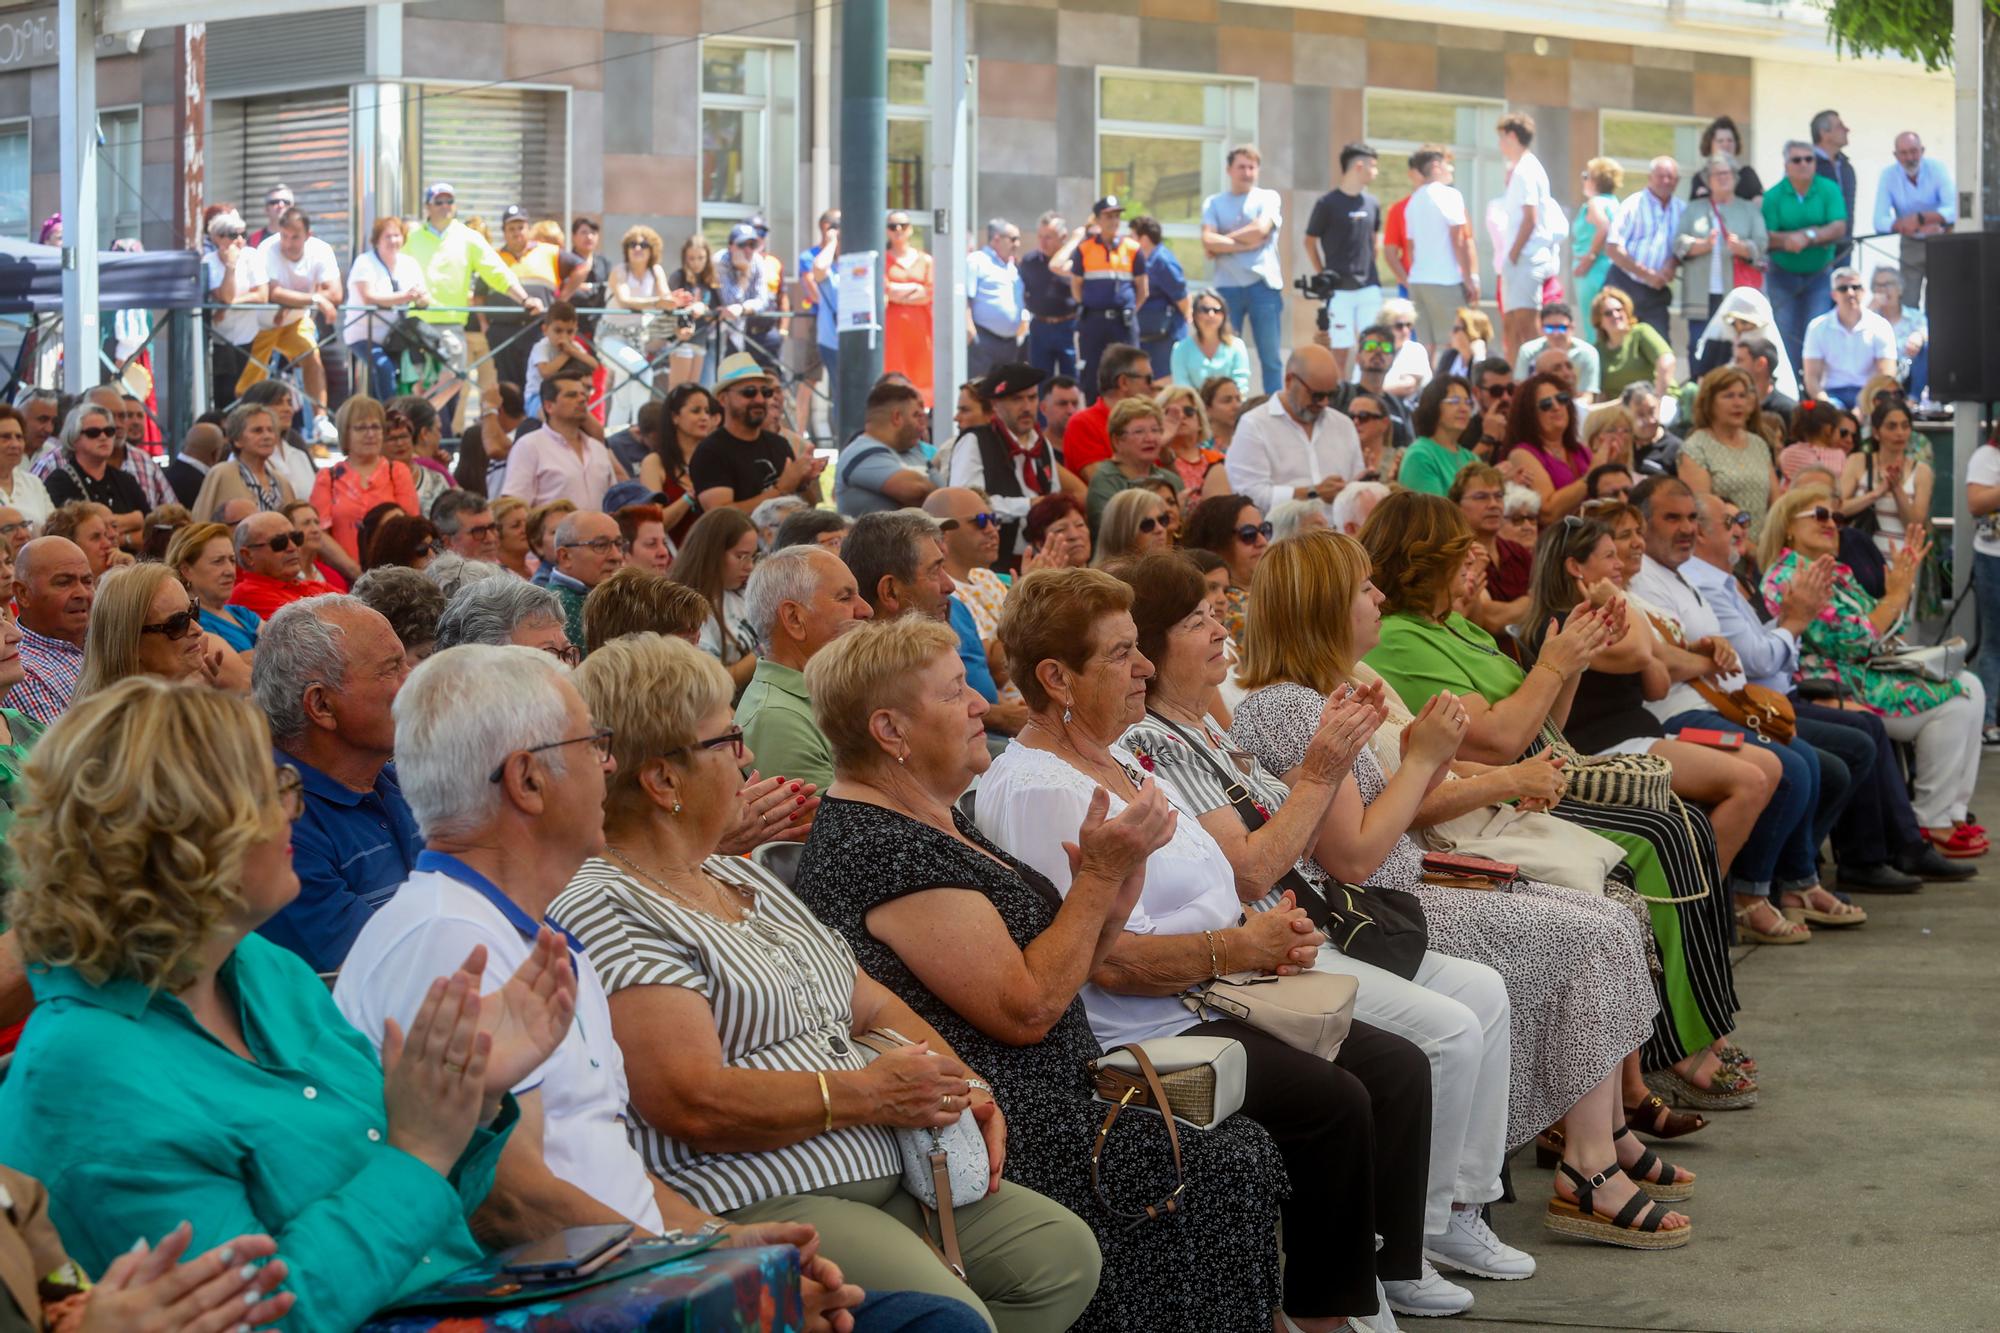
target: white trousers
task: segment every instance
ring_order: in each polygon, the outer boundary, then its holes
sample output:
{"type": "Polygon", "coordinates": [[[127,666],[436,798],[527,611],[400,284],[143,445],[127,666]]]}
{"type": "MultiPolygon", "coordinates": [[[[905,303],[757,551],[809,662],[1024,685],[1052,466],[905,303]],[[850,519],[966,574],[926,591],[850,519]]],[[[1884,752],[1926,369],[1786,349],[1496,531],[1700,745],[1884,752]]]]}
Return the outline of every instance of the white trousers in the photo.
{"type": "Polygon", "coordinates": [[[1890,739],[1915,744],[1913,809],[1919,824],[1927,829],[1947,827],[1964,818],[1979,774],[1982,745],[1982,728],[1988,715],[1983,685],[1976,675],[1966,670],[1956,677],[1965,692],[1930,710],[1898,717],[1883,716],[1881,720],[1890,739]]]}
{"type": "Polygon", "coordinates": [[[1414,1042],[1428,1057],[1433,1077],[1433,1120],[1425,1218],[1426,1236],[1445,1232],[1453,1202],[1480,1204],[1498,1199],[1508,1117],[1511,1060],[1510,1004],[1501,976],[1487,965],[1427,951],[1413,981],[1322,946],[1314,970],[1355,977],[1360,983],[1353,1017],[1414,1042]]]}

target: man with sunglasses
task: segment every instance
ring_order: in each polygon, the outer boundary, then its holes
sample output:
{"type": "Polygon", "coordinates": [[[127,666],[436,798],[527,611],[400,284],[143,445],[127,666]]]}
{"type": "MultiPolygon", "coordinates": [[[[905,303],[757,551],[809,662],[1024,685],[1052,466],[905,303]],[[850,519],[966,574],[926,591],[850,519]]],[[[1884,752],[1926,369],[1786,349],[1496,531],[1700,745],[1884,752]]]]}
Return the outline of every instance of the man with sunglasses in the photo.
{"type": "Polygon", "coordinates": [[[1534,374],[1537,360],[1546,350],[1555,349],[1563,353],[1574,376],[1573,392],[1587,403],[1597,395],[1601,381],[1601,362],[1597,349],[1576,334],[1576,320],[1568,302],[1554,301],[1543,304],[1540,309],[1541,337],[1532,339],[1521,346],[1513,366],[1514,379],[1524,380],[1534,374]]]}
{"type": "Polygon", "coordinates": [[[1793,365],[1802,363],[1805,330],[1810,321],[1831,308],[1830,272],[1836,265],[1836,244],[1849,236],[1849,214],[1838,184],[1817,172],[1818,155],[1813,144],[1795,140],[1785,144],[1785,178],[1765,192],[1762,203],[1770,250],[1764,290],[1780,335],[1793,365]]]}
{"type": "Polygon", "coordinates": [[[1873,375],[1897,375],[1897,341],[1894,329],[1883,316],[1863,306],[1863,279],[1856,269],[1842,266],[1832,274],[1833,309],[1814,318],[1807,327],[1803,344],[1804,358],[1802,364],[1805,391],[1808,397],[1827,397],[1852,410],[1863,386],[1873,375]]]}
{"type": "MultiPolygon", "coordinates": [[[[1359,426],[1365,422],[1386,418],[1391,426],[1391,448],[1406,449],[1415,438],[1410,402],[1404,398],[1387,391],[1386,380],[1396,354],[1393,332],[1382,324],[1371,324],[1360,332],[1355,345],[1356,359],[1355,378],[1341,384],[1331,403],[1359,426]],[[1381,405],[1381,411],[1355,413],[1348,411],[1355,400],[1364,396],[1381,405]]],[[[1333,349],[1337,365],[1342,358],[1339,349],[1333,349]]]]}
{"type": "Polygon", "coordinates": [[[813,505],[820,499],[819,476],[825,465],[808,448],[767,427],[781,394],[776,378],[766,365],[747,351],[727,356],[718,367],[715,389],[724,417],[715,431],[699,444],[688,466],[700,511],[729,505],[749,514],[765,501],[793,494],[813,505]]]}
{"type": "Polygon", "coordinates": [[[1514,370],[1502,356],[1490,356],[1473,368],[1472,381],[1480,412],[1470,433],[1478,451],[1488,458],[1494,457],[1494,451],[1506,443],[1505,436],[1516,385],[1514,370]]]}
{"type": "Polygon", "coordinates": [[[1089,396],[1098,379],[1099,360],[1114,346],[1139,344],[1136,311],[1149,298],[1149,281],[1137,241],[1133,236],[1119,237],[1124,205],[1117,197],[1108,195],[1095,201],[1092,210],[1096,231],[1079,240],[1071,260],[1071,294],[1079,305],[1078,346],[1079,377],[1089,396]]]}
{"type": "Polygon", "coordinates": [[[302,579],[304,539],[281,512],[259,512],[242,519],[234,528],[233,541],[240,570],[228,603],[254,611],[262,620],[268,620],[282,607],[307,598],[330,594],[332,590],[327,583],[302,579]]]}
{"type": "MultiPolygon", "coordinates": [[[[408,236],[403,252],[420,266],[431,304],[409,312],[418,319],[463,330],[469,317],[464,308],[470,305],[474,277],[521,306],[529,317],[540,317],[545,304],[526,290],[514,271],[487,240],[456,219],[455,189],[447,182],[433,182],[424,192],[424,222],[408,236]]],[[[455,418],[456,393],[439,405],[440,415],[449,423],[455,418]]]]}
{"type": "Polygon", "coordinates": [[[983,723],[990,734],[1013,735],[1026,723],[1028,714],[1020,693],[1008,680],[1006,656],[997,641],[997,623],[1009,589],[992,568],[1001,548],[1001,521],[979,494],[966,488],[948,487],[931,494],[922,508],[940,522],[946,574],[955,585],[949,601],[949,623],[959,637],[959,655],[966,666],[968,683],[991,705],[983,723]]]}
{"type": "Polygon", "coordinates": [[[1318,499],[1327,510],[1342,488],[1365,469],[1358,433],[1352,421],[1331,405],[1342,382],[1331,350],[1310,344],[1294,351],[1285,366],[1282,390],[1262,406],[1241,416],[1225,464],[1232,491],[1247,496],[1265,513],[1290,499],[1318,499]]]}

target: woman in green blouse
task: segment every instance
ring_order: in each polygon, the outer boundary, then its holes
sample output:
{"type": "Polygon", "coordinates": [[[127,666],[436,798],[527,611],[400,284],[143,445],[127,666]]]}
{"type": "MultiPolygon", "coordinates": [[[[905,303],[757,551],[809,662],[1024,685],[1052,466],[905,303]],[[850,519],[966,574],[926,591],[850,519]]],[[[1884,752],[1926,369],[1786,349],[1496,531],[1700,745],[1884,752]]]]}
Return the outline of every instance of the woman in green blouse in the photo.
{"type": "Polygon", "coordinates": [[[1447,374],[1434,377],[1421,395],[1413,415],[1413,425],[1418,437],[1404,453],[1396,480],[1408,489],[1439,495],[1446,495],[1461,469],[1483,461],[1472,449],[1464,447],[1466,434],[1478,402],[1468,381],[1459,375],[1447,374]]]}
{"type": "Polygon", "coordinates": [[[380,1306],[481,1258],[465,1220],[484,1198],[517,1113],[508,1092],[556,1047],[573,1013],[575,979],[552,931],[505,987],[481,997],[482,949],[450,978],[438,978],[406,1035],[390,1024],[379,1063],[368,1040],[345,1023],[323,984],[299,959],[253,932],[297,894],[288,823],[300,803],[298,773],[273,770],[268,726],[248,701],[204,687],[134,677],[82,701],[35,747],[14,839],[20,862],[12,924],[40,1004],[0,1092],[0,1158],[45,1182],[53,1218],[77,1262],[99,1272],[141,1236],[163,1235],[188,1218],[197,1250],[242,1234],[268,1233],[289,1265],[293,1333],[353,1330],[380,1306]]]}
{"type": "Polygon", "coordinates": [[[1616,287],[1607,287],[1599,292],[1590,309],[1590,321],[1597,334],[1595,341],[1601,355],[1600,398],[1605,401],[1616,400],[1627,385],[1636,382],[1651,382],[1662,397],[1672,394],[1676,380],[1677,362],[1665,338],[1650,326],[1639,322],[1632,299],[1616,287]]]}
{"type": "MultiPolygon", "coordinates": [[[[1384,600],[1380,644],[1364,658],[1414,710],[1445,689],[1464,699],[1472,715],[1460,757],[1502,766],[1540,748],[1567,720],[1580,676],[1609,631],[1592,631],[1596,617],[1575,617],[1548,637],[1526,671],[1502,653],[1492,636],[1452,608],[1473,534],[1459,507],[1442,498],[1403,492],[1382,501],[1360,534],[1384,600]]],[[[1647,808],[1590,804],[1567,796],[1553,811],[1624,846],[1636,889],[1647,898],[1664,974],[1656,979],[1661,1011],[1641,1058],[1681,1100],[1718,1111],[1755,1104],[1755,1088],[1740,1053],[1726,1041],[1737,1009],[1729,951],[1730,896],[1721,890],[1713,832],[1705,815],[1693,806],[1663,812],[1647,808]]]]}

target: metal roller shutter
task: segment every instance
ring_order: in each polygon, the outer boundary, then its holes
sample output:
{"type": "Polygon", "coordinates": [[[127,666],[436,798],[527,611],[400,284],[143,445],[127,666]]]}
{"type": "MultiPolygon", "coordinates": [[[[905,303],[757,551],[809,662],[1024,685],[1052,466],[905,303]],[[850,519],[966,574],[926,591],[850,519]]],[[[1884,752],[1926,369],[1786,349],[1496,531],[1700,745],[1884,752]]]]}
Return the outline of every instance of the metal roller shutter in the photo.
{"type": "Polygon", "coordinates": [[[420,189],[435,181],[449,182],[455,189],[459,218],[483,217],[498,243],[501,212],[510,204],[520,204],[532,218],[567,219],[566,108],[562,92],[524,89],[465,89],[426,84],[415,107],[419,127],[420,189]]]}
{"type": "Polygon", "coordinates": [[[297,204],[311,218],[313,233],[333,246],[345,268],[353,253],[351,114],[347,90],[310,92],[247,100],[244,104],[244,127],[239,154],[242,203],[246,218],[254,228],[263,224],[262,199],[273,183],[290,185],[297,204]]]}
{"type": "Polygon", "coordinates": [[[366,8],[289,11],[283,14],[208,23],[206,35],[206,95],[213,100],[300,86],[320,86],[360,80],[366,76],[366,8]]]}

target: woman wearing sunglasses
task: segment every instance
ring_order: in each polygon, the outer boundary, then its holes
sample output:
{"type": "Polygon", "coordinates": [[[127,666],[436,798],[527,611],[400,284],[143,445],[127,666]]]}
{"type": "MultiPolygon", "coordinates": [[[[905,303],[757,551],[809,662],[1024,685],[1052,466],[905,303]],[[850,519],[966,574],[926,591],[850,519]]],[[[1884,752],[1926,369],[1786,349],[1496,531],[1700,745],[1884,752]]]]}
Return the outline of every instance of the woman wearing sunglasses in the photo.
{"type": "Polygon", "coordinates": [[[1574,511],[1586,497],[1586,477],[1598,460],[1580,443],[1580,415],[1566,380],[1548,373],[1529,377],[1517,390],[1508,417],[1510,448],[1497,463],[1508,479],[1535,491],[1540,498],[1539,521],[1546,527],[1574,511]]]}
{"type": "Polygon", "coordinates": [[[933,406],[932,305],[935,291],[932,258],[913,244],[913,226],[906,212],[891,212],[887,222],[887,253],[884,260],[883,370],[901,373],[921,393],[926,407],[933,406]]]}
{"type": "MultiPolygon", "coordinates": [[[[167,565],[158,563],[135,566],[105,581],[98,589],[91,610],[82,669],[73,702],[130,677],[144,675],[171,681],[198,680],[217,685],[227,647],[205,631],[189,593],[167,565]]],[[[247,670],[241,674],[247,686],[247,670]]]]}
{"type": "Polygon", "coordinates": [[[1199,391],[1176,382],[1157,394],[1156,402],[1162,413],[1166,434],[1162,462],[1176,473],[1183,483],[1188,505],[1210,494],[1222,494],[1228,491],[1226,473],[1217,467],[1224,462],[1224,454],[1209,444],[1212,429],[1199,391]]]}
{"type": "Polygon", "coordinates": [[[1101,568],[1120,560],[1151,552],[1172,549],[1173,535],[1167,520],[1172,507],[1155,492],[1141,487],[1116,494],[1105,507],[1099,529],[1093,565],[1101,568]]]}
{"type": "Polygon", "coordinates": [[[1726,365],[1702,377],[1693,406],[1694,430],[1685,440],[1677,465],[1677,476],[1698,493],[1717,493],[1751,516],[1751,537],[1761,538],[1766,510],[1780,489],[1773,450],[1753,424],[1759,407],[1754,383],[1746,371],[1726,365]]]}
{"type": "Polygon", "coordinates": [[[1634,303],[1626,293],[1615,287],[1606,287],[1594,300],[1588,317],[1597,334],[1595,343],[1600,355],[1600,396],[1607,400],[1617,397],[1629,383],[1651,382],[1663,397],[1672,393],[1676,382],[1677,362],[1665,338],[1654,329],[1638,320],[1634,303]]]}
{"type": "MultiPolygon", "coordinates": [[[[1966,807],[1979,774],[1982,731],[1990,707],[1979,676],[1963,670],[1949,681],[1935,681],[1911,672],[1887,672],[1870,665],[1870,659],[1894,647],[1907,624],[1919,569],[1930,548],[1927,533],[1919,526],[1888,567],[1883,598],[1876,598],[1860,585],[1847,564],[1837,564],[1829,607],[1807,627],[1801,642],[1801,679],[1836,682],[1859,703],[1878,713],[1891,740],[1915,743],[1913,806],[1919,823],[1943,856],[1956,859],[1984,856],[1989,846],[1984,828],[1970,821],[1966,807]]],[[[1831,492],[1817,486],[1796,488],[1772,505],[1758,547],[1766,573],[1761,589],[1767,606],[1777,609],[1795,578],[1820,556],[1838,556],[1839,534],[1831,492]]]]}
{"type": "Polygon", "coordinates": [[[1208,550],[1220,558],[1228,568],[1228,587],[1225,594],[1223,620],[1234,646],[1240,651],[1244,641],[1250,587],[1255,570],[1271,544],[1274,528],[1247,496],[1230,494],[1202,501],[1188,516],[1182,544],[1191,549],[1208,550]]]}
{"type": "Polygon", "coordinates": [[[1363,391],[1348,397],[1345,413],[1354,424],[1359,439],[1364,466],[1356,480],[1388,484],[1397,480],[1404,450],[1394,447],[1396,423],[1386,397],[1363,391]]]}
{"type": "Polygon", "coordinates": [[[1193,321],[1186,335],[1174,346],[1171,357],[1172,380],[1177,384],[1202,390],[1215,377],[1226,377],[1236,385],[1240,396],[1249,390],[1249,361],[1246,344],[1229,326],[1225,304],[1220,297],[1211,292],[1197,295],[1192,302],[1193,321]]]}

